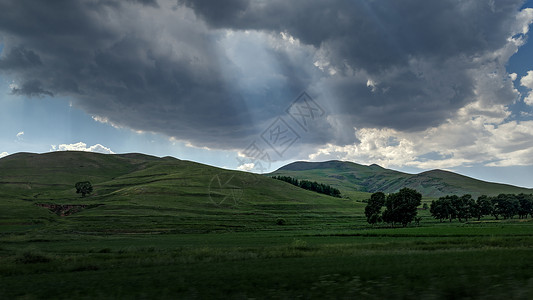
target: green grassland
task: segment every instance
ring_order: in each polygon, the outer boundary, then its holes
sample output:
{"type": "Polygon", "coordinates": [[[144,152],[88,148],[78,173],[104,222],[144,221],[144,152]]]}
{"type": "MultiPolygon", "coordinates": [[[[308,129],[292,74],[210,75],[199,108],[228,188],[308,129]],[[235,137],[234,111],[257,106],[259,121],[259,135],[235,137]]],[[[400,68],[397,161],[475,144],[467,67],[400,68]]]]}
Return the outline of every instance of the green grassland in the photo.
{"type": "Polygon", "coordinates": [[[222,298],[239,299],[295,299],[353,298],[374,299],[533,299],[533,221],[529,219],[497,221],[487,217],[478,222],[460,223],[440,222],[431,218],[427,210],[419,210],[422,220],[421,225],[404,228],[373,227],[365,223],[363,199],[369,194],[352,194],[350,199],[331,197],[307,191],[265,176],[226,170],[171,158],[158,158],[136,154],[112,155],[72,152],[42,154],[19,154],[0,159],[0,299],[62,299],[95,298],[202,299],[222,298]],[[86,180],[93,182],[94,193],[84,198],[75,193],[74,183],[86,180]],[[53,204],[77,208],[63,215],[42,207],[53,204]],[[284,225],[278,225],[278,219],[284,219],[284,225]]]}

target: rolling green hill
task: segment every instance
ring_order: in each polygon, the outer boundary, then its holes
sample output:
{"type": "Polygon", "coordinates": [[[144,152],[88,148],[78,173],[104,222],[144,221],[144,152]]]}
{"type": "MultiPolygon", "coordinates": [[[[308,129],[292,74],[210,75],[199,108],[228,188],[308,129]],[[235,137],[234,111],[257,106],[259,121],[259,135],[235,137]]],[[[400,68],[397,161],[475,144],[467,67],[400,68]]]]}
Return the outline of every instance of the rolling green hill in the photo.
{"type": "Polygon", "coordinates": [[[395,192],[404,187],[416,189],[426,197],[430,198],[453,194],[471,194],[475,197],[483,194],[490,195],[496,195],[502,193],[533,193],[533,189],[522,188],[510,185],[486,182],[444,170],[434,170],[416,174],[409,174],[384,168],[374,164],[367,166],[349,162],[333,161],[325,162],[295,162],[281,168],[269,175],[277,175],[286,176],[325,183],[340,189],[343,194],[350,196],[361,197],[365,192],[370,193],[381,191],[388,193],[395,192]]]}
{"type": "MultiPolygon", "coordinates": [[[[490,217],[468,223],[442,222],[431,217],[428,210],[418,210],[422,223],[406,227],[370,226],[363,214],[365,203],[357,202],[355,196],[368,197],[369,193],[355,191],[353,180],[362,189],[370,181],[386,184],[391,177],[401,181],[406,174],[372,166],[336,162],[293,164],[280,171],[310,176],[351,191],[351,199],[340,199],[315,193],[266,176],[222,169],[168,157],[161,158],[137,154],[109,155],[80,152],[56,152],[43,154],[20,153],[0,159],[0,299],[130,299],[145,298],[168,299],[346,299],[418,299],[422,298],[441,299],[531,299],[533,294],[531,259],[533,250],[532,219],[496,220],[490,217]],[[93,194],[83,197],[75,193],[75,182],[90,180],[95,188],[93,194]]],[[[423,176],[434,176],[450,184],[459,179],[467,188],[469,181],[452,173],[435,171],[423,176]]]]}
{"type": "Polygon", "coordinates": [[[351,200],[335,198],[300,189],[289,184],[263,176],[239,171],[231,171],[169,157],[160,158],[139,154],[108,155],[83,152],[54,152],[42,154],[19,153],[0,159],[0,222],[18,225],[53,223],[61,230],[83,231],[166,232],[198,232],[224,230],[252,230],[276,225],[277,219],[284,218],[287,224],[302,225],[316,223],[316,218],[330,219],[341,223],[360,214],[362,205],[351,200]],[[95,191],[89,196],[83,198],[75,192],[74,184],[79,181],[91,181],[95,191]],[[48,210],[53,206],[57,215],[48,210]]]}

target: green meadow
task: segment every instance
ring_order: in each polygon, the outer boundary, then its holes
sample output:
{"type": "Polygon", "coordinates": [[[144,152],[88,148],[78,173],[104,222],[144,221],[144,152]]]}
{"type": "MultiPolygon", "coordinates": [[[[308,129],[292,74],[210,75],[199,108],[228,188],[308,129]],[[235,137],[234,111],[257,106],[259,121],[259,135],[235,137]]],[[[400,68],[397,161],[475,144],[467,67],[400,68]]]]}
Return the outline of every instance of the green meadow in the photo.
{"type": "Polygon", "coordinates": [[[139,155],[104,155],[69,152],[38,155],[20,154],[0,159],[0,299],[78,299],[91,298],[156,299],[296,299],[503,299],[533,299],[533,222],[529,219],[494,220],[488,217],[474,222],[440,222],[431,218],[429,211],[420,209],[421,224],[396,229],[385,225],[373,227],[366,223],[364,212],[366,193],[352,194],[350,198],[335,198],[300,189],[287,183],[264,176],[225,170],[171,158],[157,158],[139,155]],[[94,192],[85,198],[75,193],[74,183],[86,180],[93,182],[94,192]],[[50,210],[52,204],[61,209],[50,210]]]}

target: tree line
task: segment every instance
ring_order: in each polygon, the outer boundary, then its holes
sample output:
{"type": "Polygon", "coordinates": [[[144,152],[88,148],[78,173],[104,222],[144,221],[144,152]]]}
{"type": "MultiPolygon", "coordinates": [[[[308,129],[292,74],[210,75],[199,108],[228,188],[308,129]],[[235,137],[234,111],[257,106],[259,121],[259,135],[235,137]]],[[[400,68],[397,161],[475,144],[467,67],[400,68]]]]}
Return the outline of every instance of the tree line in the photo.
{"type": "Polygon", "coordinates": [[[475,218],[478,220],[485,216],[493,216],[497,221],[500,217],[506,219],[512,219],[516,214],[520,218],[527,218],[528,214],[533,216],[533,195],[521,193],[517,195],[513,194],[503,194],[493,197],[483,195],[474,200],[470,194],[461,196],[451,195],[445,196],[433,201],[430,206],[430,212],[433,217],[441,221],[446,220],[451,221],[457,218],[460,222],[475,218]]]}
{"type": "Polygon", "coordinates": [[[321,183],[315,182],[317,181],[312,182],[307,180],[300,180],[287,176],[273,176],[272,178],[290,183],[291,184],[307,190],[313,191],[319,193],[341,198],[341,194],[339,190],[329,185],[321,183]]]}
{"type": "Polygon", "coordinates": [[[406,188],[402,188],[399,192],[386,195],[382,192],[377,192],[372,194],[365,209],[365,215],[367,219],[367,222],[373,225],[379,222],[385,222],[393,226],[396,224],[401,224],[405,227],[414,220],[417,224],[420,220],[417,216],[417,208],[421,203],[422,196],[417,190],[406,188]],[[385,206],[385,210],[381,213],[382,206],[385,206]]]}

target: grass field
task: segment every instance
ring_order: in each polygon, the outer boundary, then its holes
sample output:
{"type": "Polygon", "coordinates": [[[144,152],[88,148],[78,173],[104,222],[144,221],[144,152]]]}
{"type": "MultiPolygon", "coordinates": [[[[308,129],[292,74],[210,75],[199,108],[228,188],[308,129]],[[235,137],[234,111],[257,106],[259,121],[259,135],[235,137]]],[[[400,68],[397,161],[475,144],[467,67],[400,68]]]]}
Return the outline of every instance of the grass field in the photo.
{"type": "Polygon", "coordinates": [[[2,229],[0,253],[0,297],[4,299],[23,298],[177,298],[328,298],[413,299],[429,298],[436,299],[465,298],[488,299],[530,299],[533,295],[533,239],[531,222],[509,223],[441,224],[413,228],[371,229],[361,224],[359,228],[332,230],[304,230],[298,227],[279,230],[272,228],[257,231],[227,232],[195,234],[55,233],[44,226],[28,225],[26,229],[14,226],[2,229]]]}
{"type": "Polygon", "coordinates": [[[224,170],[184,161],[135,156],[104,156],[69,153],[65,156],[35,157],[24,165],[18,157],[0,163],[0,299],[81,299],[85,298],[164,299],[272,299],[322,299],[326,298],[351,299],[533,299],[533,219],[496,221],[489,218],[467,223],[442,223],[431,218],[427,210],[419,210],[422,220],[421,225],[404,228],[372,227],[365,223],[362,199],[340,199],[309,192],[280,181],[257,175],[224,170]],[[73,191],[74,182],[88,178],[94,183],[95,193],[83,199],[73,191]],[[85,205],[73,213],[62,216],[42,206],[51,204],[68,206],[85,205]],[[284,225],[278,225],[278,219],[284,219],[284,225]]]}

